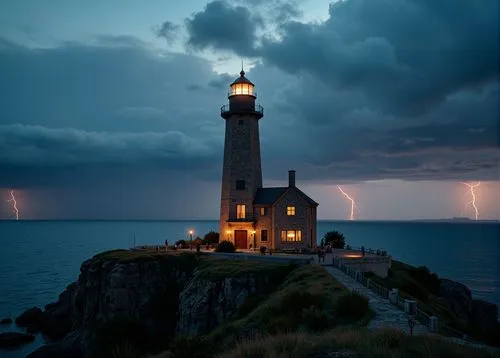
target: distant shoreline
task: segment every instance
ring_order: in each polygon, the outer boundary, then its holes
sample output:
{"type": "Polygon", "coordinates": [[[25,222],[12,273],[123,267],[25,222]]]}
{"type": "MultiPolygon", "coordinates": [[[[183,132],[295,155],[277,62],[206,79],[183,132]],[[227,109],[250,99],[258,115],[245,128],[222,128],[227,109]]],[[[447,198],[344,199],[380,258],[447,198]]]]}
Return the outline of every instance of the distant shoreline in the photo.
{"type": "MultiPolygon", "coordinates": [[[[500,219],[492,219],[478,220],[463,218],[444,218],[440,219],[416,219],[394,220],[387,219],[375,220],[354,220],[332,219],[318,219],[318,222],[357,223],[406,223],[410,224],[421,223],[440,223],[463,224],[500,224],[500,219]]],[[[7,219],[0,219],[0,222],[13,222],[17,221],[28,222],[210,222],[219,221],[219,219],[199,219],[195,218],[189,219],[182,219],[23,219],[19,220],[7,219]]]]}

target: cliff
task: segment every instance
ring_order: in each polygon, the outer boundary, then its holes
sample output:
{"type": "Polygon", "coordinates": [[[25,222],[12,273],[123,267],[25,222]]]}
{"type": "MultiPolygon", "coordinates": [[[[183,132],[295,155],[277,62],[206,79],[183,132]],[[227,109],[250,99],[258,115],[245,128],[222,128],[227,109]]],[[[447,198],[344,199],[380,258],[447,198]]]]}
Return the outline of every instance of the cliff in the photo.
{"type": "Polygon", "coordinates": [[[175,335],[195,335],[208,332],[234,314],[243,306],[249,295],[268,293],[274,289],[292,267],[260,262],[258,266],[248,261],[227,261],[189,254],[149,254],[120,250],[100,254],[82,264],[78,280],[61,293],[57,302],[47,305],[43,312],[34,308],[25,314],[21,324],[40,330],[55,341],[30,354],[30,358],[49,357],[97,357],[107,355],[113,347],[126,340],[149,351],[158,351],[166,347],[175,335]]]}

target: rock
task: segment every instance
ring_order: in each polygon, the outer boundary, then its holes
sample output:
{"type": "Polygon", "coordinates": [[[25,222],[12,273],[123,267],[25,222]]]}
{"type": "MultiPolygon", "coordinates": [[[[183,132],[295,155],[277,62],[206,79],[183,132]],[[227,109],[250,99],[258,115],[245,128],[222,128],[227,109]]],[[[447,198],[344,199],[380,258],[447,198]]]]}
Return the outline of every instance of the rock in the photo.
{"type": "Polygon", "coordinates": [[[0,319],[0,324],[11,324],[13,322],[11,318],[5,318],[1,320],[0,319]]]}
{"type": "Polygon", "coordinates": [[[34,335],[30,334],[15,332],[9,332],[5,333],[0,333],[0,348],[16,347],[17,346],[34,341],[35,337],[34,335]]]}
{"type": "Polygon", "coordinates": [[[72,302],[72,298],[77,286],[75,283],[70,285],[61,293],[57,302],[46,305],[43,314],[42,321],[40,326],[41,332],[53,340],[58,340],[62,338],[71,331],[72,327],[71,312],[72,302]]]}
{"type": "Polygon", "coordinates": [[[452,311],[458,319],[467,324],[469,316],[471,312],[472,304],[472,299],[471,292],[469,288],[463,284],[447,279],[440,279],[440,296],[446,299],[446,304],[452,311]]]}
{"type": "Polygon", "coordinates": [[[39,348],[33,352],[27,355],[26,358],[85,358],[85,355],[83,353],[81,343],[81,332],[76,331],[69,334],[63,339],[57,342],[45,345],[39,348]]]}
{"type": "Polygon", "coordinates": [[[20,326],[37,326],[41,323],[42,317],[42,310],[38,307],[33,307],[24,311],[21,315],[16,318],[15,323],[20,326]]]}
{"type": "Polygon", "coordinates": [[[180,294],[179,311],[179,317],[176,329],[177,335],[186,335],[191,336],[207,333],[233,315],[244,304],[246,299],[250,294],[259,293],[269,288],[269,280],[266,276],[247,275],[240,277],[226,277],[213,282],[195,275],[189,282],[180,294]]]}
{"type": "Polygon", "coordinates": [[[494,329],[498,324],[498,308],[495,304],[488,302],[474,299],[472,302],[472,306],[471,313],[469,319],[470,324],[474,326],[485,330],[494,329]]]}

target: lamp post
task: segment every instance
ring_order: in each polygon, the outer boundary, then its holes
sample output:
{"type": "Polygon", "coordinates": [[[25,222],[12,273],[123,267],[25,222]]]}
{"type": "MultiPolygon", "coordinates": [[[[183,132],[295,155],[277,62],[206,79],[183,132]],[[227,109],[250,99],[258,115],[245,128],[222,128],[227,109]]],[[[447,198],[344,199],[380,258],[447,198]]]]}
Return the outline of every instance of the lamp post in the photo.
{"type": "Polygon", "coordinates": [[[254,230],[252,231],[253,239],[253,249],[255,252],[256,248],[256,236],[255,238],[256,231],[254,230]]]}
{"type": "Polygon", "coordinates": [[[190,241],[192,241],[193,235],[193,231],[191,228],[189,231],[190,239],[190,241]]]}

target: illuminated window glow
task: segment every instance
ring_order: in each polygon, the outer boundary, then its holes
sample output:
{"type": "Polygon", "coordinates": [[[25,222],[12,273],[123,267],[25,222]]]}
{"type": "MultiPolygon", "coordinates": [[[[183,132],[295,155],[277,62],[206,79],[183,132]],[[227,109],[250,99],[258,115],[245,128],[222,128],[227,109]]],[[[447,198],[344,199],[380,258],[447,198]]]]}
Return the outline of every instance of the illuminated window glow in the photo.
{"type": "Polygon", "coordinates": [[[237,219],[245,219],[245,205],[237,205],[237,219]]]}
{"type": "Polygon", "coordinates": [[[294,216],[295,214],[295,206],[287,206],[287,215],[290,216],[294,216]]]}
{"type": "Polygon", "coordinates": [[[260,209],[260,215],[262,216],[266,216],[268,212],[267,208],[268,209],[269,208],[263,207],[261,208],[260,209]]]}
{"type": "Polygon", "coordinates": [[[302,241],[301,232],[300,230],[282,230],[281,233],[281,241],[288,242],[300,242],[302,241]]]}
{"type": "Polygon", "coordinates": [[[249,84],[243,83],[236,83],[231,86],[231,95],[254,95],[254,86],[249,84]]]}

